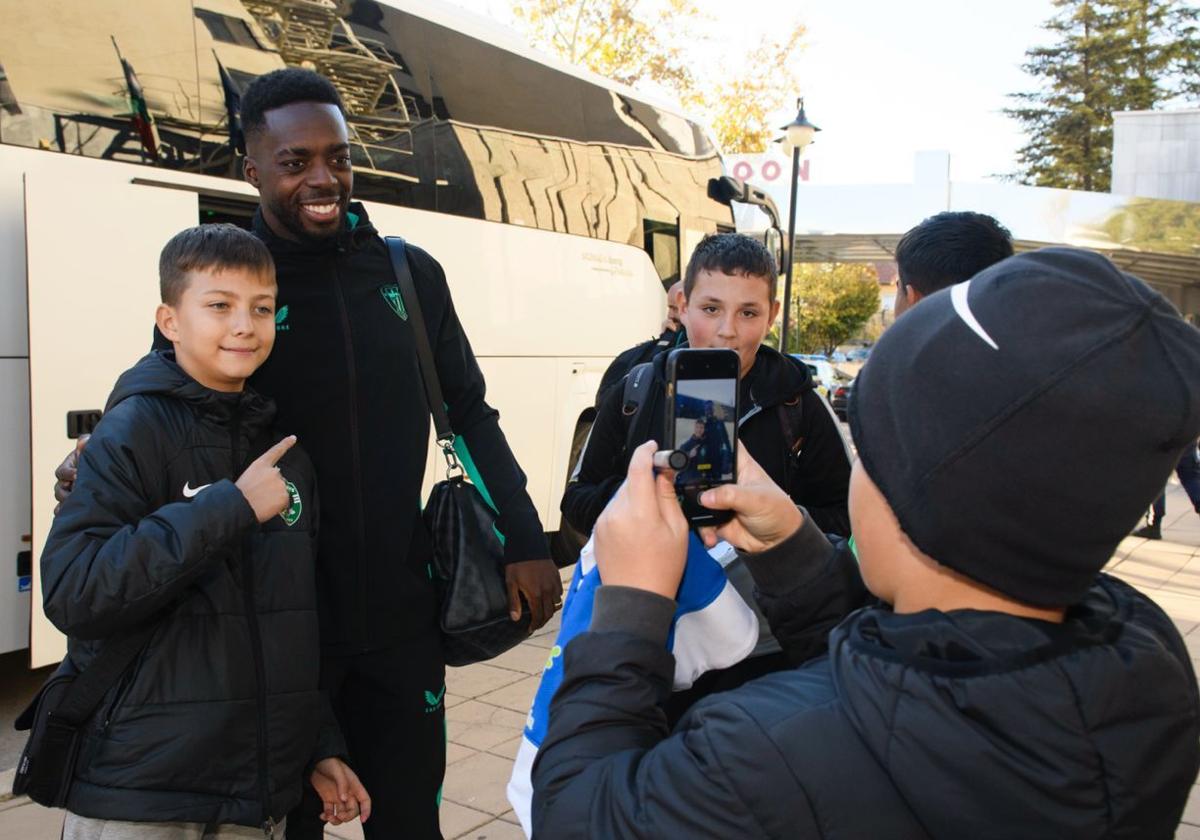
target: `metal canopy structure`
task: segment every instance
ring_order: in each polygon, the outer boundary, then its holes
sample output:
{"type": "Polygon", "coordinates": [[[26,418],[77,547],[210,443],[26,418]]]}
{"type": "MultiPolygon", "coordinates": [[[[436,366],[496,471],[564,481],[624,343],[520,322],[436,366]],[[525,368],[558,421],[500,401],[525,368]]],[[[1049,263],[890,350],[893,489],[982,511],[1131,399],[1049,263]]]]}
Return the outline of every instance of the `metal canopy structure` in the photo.
{"type": "MultiPolygon", "coordinates": [[[[1048,246],[1084,247],[1105,255],[1122,269],[1153,285],[1193,320],[1200,318],[1200,203],[1164,200],[998,183],[962,183],[949,180],[949,156],[938,151],[917,154],[913,183],[829,185],[802,182],[797,192],[796,259],[802,262],[890,262],[902,234],[925,218],[943,211],[973,211],[990,214],[1011,230],[1018,253],[1048,246]]],[[[752,208],[736,210],[739,230],[756,231],[764,229],[764,217],[752,208]]],[[[762,186],[784,213],[790,199],[786,178],[762,186]]]]}
{"type": "MultiPolygon", "coordinates": [[[[797,234],[795,242],[796,254],[798,262],[879,262],[892,260],[902,234],[889,233],[885,234],[797,234]]],[[[1142,251],[1089,245],[1089,248],[1105,255],[1119,267],[1153,285],[1177,288],[1200,288],[1200,256],[1142,251]]],[[[1014,248],[1018,253],[1063,244],[1059,242],[1014,239],[1014,248]]]]}

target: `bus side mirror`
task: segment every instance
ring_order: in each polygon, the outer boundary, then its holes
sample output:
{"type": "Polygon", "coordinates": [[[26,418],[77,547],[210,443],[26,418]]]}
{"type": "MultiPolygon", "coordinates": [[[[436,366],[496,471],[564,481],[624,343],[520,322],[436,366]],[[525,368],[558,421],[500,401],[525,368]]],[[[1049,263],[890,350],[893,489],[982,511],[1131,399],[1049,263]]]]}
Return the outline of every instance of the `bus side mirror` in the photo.
{"type": "Polygon", "coordinates": [[[764,244],[773,257],[780,273],[784,272],[784,260],[783,235],[778,227],[772,226],[765,231],[764,236],[764,244]]]}
{"type": "Polygon", "coordinates": [[[723,176],[719,178],[711,178],[708,183],[708,197],[725,205],[729,205],[735,202],[745,202],[748,188],[745,183],[731,176],[723,176]]]}
{"type": "Polygon", "coordinates": [[[723,176],[719,178],[711,178],[708,182],[707,192],[709,198],[728,206],[735,202],[759,207],[769,218],[772,226],[778,228],[780,223],[778,211],[772,199],[764,190],[730,176],[723,176]]]}

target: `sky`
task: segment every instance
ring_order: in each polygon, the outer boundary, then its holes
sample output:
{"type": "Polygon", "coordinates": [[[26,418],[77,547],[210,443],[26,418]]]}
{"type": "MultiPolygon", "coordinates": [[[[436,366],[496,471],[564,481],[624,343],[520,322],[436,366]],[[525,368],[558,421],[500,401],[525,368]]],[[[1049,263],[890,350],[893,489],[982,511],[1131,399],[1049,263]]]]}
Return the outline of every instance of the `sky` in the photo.
{"type": "MultiPolygon", "coordinates": [[[[1024,143],[1017,124],[1000,112],[1010,104],[1005,94],[1030,89],[1033,81],[1020,70],[1026,48],[1049,42],[1040,25],[1054,14],[1051,0],[795,0],[694,0],[712,20],[714,39],[701,53],[705,60],[721,61],[723,53],[752,48],[766,32],[784,31],[798,17],[808,29],[798,71],[809,119],[823,130],[806,153],[812,183],[870,183],[911,182],[914,152],[933,149],[950,151],[953,181],[983,181],[1015,170],[1015,151],[1024,143]]],[[[449,0],[508,24],[507,0],[449,0]]],[[[779,125],[789,122],[795,111],[790,107],[779,114],[779,125]]]]}

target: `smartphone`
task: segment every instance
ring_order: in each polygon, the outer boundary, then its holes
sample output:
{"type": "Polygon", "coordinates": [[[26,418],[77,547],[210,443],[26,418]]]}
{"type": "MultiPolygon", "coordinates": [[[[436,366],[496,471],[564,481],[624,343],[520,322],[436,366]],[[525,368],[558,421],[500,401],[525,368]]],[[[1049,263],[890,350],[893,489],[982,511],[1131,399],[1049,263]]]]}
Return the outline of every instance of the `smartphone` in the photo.
{"type": "Polygon", "coordinates": [[[736,481],[739,357],[735,351],[726,349],[683,349],[672,350],[667,359],[666,445],[688,455],[688,465],[676,473],[675,484],[684,513],[690,523],[696,526],[720,524],[731,519],[731,512],[710,510],[700,505],[698,498],[705,490],[736,481]]]}

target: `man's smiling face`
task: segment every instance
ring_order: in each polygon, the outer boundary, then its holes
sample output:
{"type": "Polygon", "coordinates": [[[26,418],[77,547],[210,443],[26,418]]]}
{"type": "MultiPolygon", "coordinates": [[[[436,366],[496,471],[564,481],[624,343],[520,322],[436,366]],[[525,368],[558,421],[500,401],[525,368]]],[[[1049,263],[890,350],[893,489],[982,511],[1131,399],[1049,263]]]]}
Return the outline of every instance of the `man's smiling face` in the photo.
{"type": "Polygon", "coordinates": [[[247,136],[246,180],[259,190],[264,218],[275,234],[294,241],[329,239],[343,230],[353,183],[347,127],[341,112],[336,105],[312,102],[297,102],[265,112],[263,127],[247,136]]]}

